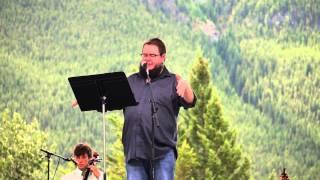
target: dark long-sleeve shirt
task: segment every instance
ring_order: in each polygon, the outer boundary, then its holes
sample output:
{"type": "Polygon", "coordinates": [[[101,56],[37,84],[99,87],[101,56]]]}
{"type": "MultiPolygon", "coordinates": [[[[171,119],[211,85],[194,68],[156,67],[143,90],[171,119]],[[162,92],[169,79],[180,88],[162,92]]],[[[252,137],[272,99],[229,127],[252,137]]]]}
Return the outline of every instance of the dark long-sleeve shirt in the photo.
{"type": "Polygon", "coordinates": [[[177,141],[177,119],[180,107],[188,108],[194,106],[196,101],[195,95],[193,103],[188,103],[182,98],[177,95],[176,88],[177,81],[175,75],[171,73],[164,67],[162,73],[157,78],[153,78],[150,85],[146,84],[145,79],[138,73],[131,75],[128,80],[136,100],[139,104],[135,106],[129,106],[124,109],[124,114],[125,120],[123,130],[122,142],[124,146],[125,157],[127,162],[132,159],[151,159],[152,129],[152,119],[151,103],[150,101],[151,97],[150,88],[152,92],[157,109],[157,113],[156,114],[159,127],[155,127],[155,159],[158,159],[162,157],[171,149],[173,149],[177,158],[177,151],[176,147],[177,141]]]}

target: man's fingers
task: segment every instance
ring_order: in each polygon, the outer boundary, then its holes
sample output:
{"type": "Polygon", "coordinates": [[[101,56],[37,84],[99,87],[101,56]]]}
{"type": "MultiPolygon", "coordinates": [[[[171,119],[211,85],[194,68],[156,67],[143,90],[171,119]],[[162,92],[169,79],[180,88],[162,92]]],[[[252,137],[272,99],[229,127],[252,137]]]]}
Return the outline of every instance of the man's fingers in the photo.
{"type": "Polygon", "coordinates": [[[176,75],[176,79],[178,82],[181,78],[181,76],[177,74],[176,75]]]}
{"type": "Polygon", "coordinates": [[[187,85],[186,81],[182,79],[180,75],[176,74],[177,85],[176,86],[177,93],[180,97],[184,97],[184,95],[187,85]]]}
{"type": "Polygon", "coordinates": [[[177,94],[182,97],[183,97],[185,88],[184,87],[182,83],[178,83],[176,88],[177,90],[177,94]]]}
{"type": "Polygon", "coordinates": [[[73,100],[71,104],[73,108],[77,106],[78,104],[77,100],[73,100]]]}
{"type": "Polygon", "coordinates": [[[183,93],[181,89],[179,89],[178,88],[177,93],[180,97],[183,97],[183,93]]]}

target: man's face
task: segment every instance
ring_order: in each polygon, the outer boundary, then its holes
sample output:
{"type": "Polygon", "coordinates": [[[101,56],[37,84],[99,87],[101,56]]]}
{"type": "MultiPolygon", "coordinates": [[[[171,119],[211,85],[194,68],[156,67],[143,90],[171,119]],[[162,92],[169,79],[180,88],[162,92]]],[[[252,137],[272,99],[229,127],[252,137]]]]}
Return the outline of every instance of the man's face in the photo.
{"type": "Polygon", "coordinates": [[[78,168],[82,170],[85,170],[83,169],[87,168],[88,162],[89,162],[89,158],[87,154],[83,154],[85,155],[80,155],[78,158],[76,155],[75,160],[77,163],[78,168]]]}
{"type": "Polygon", "coordinates": [[[151,45],[145,44],[142,50],[142,55],[141,64],[147,63],[147,68],[150,70],[154,69],[157,65],[159,65],[165,61],[165,54],[161,55],[160,54],[158,47],[154,45],[151,45]]]}

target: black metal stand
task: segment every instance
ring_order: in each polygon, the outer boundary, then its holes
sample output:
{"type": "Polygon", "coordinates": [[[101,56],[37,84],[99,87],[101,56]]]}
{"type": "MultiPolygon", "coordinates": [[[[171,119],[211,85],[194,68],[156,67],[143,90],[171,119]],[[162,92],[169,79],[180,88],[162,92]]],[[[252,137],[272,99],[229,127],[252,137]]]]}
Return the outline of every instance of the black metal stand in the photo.
{"type": "Polygon", "coordinates": [[[106,96],[104,96],[101,98],[102,108],[102,112],[103,128],[103,156],[104,162],[103,160],[104,164],[103,179],[106,180],[106,171],[107,173],[106,164],[106,158],[107,160],[106,155],[106,120],[104,120],[105,115],[106,111],[106,98],[107,100],[106,96]]]}
{"type": "Polygon", "coordinates": [[[106,179],[106,130],[105,132],[106,125],[105,114],[106,110],[110,111],[123,109],[124,107],[137,105],[138,104],[135,99],[132,92],[126,76],[124,72],[112,72],[114,73],[109,73],[89,75],[84,76],[72,77],[68,78],[69,82],[74,93],[78,103],[81,111],[86,111],[97,110],[98,112],[102,112],[103,120],[103,144],[104,173],[104,179],[106,179]]]}
{"type": "Polygon", "coordinates": [[[50,178],[50,159],[51,161],[50,157],[51,159],[51,154],[47,153],[46,158],[47,156],[47,179],[49,180],[50,178]]]}
{"type": "Polygon", "coordinates": [[[289,177],[286,172],[286,168],[283,168],[283,170],[280,176],[280,180],[289,180],[289,177]]]}
{"type": "MultiPolygon", "coordinates": [[[[156,106],[154,99],[153,93],[152,90],[150,77],[147,78],[146,82],[150,90],[151,99],[150,100],[151,104],[152,122],[152,138],[151,155],[151,180],[155,180],[155,170],[154,166],[155,152],[155,146],[154,148],[155,140],[155,125],[156,125],[158,129],[159,125],[157,117],[157,113],[156,115],[158,108],[156,106]]],[[[148,72],[147,71],[148,76],[149,76],[148,72]]]]}

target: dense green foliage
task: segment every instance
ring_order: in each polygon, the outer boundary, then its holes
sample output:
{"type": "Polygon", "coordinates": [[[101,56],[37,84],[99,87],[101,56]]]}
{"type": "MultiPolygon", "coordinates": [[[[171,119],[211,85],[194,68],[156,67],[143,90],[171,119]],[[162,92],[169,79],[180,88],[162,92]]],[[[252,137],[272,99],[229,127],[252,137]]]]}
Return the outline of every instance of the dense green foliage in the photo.
{"type": "MultiPolygon", "coordinates": [[[[230,31],[227,35],[222,37],[215,45],[217,49],[216,53],[224,60],[220,62],[227,68],[229,78],[229,82],[243,102],[251,104],[266,116],[270,122],[255,122],[257,126],[263,126],[267,132],[264,136],[264,142],[259,145],[269,147],[262,151],[269,150],[273,154],[273,158],[277,154],[279,159],[271,158],[270,165],[264,165],[270,167],[280,163],[290,169],[296,169],[291,166],[301,167],[295,170],[297,176],[297,174],[307,174],[307,177],[318,177],[319,173],[314,172],[319,166],[318,160],[320,155],[316,149],[319,149],[319,97],[318,92],[320,88],[319,84],[320,80],[319,71],[319,51],[318,45],[309,46],[298,43],[297,44],[277,42],[273,39],[254,38],[243,40],[239,42],[236,37],[230,31]],[[308,156],[304,156],[307,151],[308,156]]],[[[252,153],[258,153],[255,149],[252,153]]]]}
{"type": "MultiPolygon", "coordinates": [[[[38,119],[41,130],[48,130],[50,134],[49,143],[58,144],[57,151],[66,156],[70,154],[75,143],[88,142],[102,154],[102,118],[98,112],[82,112],[78,109],[72,109],[70,103],[74,96],[66,78],[71,76],[118,71],[125,71],[128,75],[137,70],[142,42],[151,37],[160,37],[166,42],[168,50],[166,64],[171,71],[179,73],[186,79],[191,67],[191,61],[196,55],[195,49],[200,49],[211,65],[212,83],[221,102],[221,109],[225,122],[238,132],[236,141],[242,145],[242,153],[250,159],[252,176],[256,179],[266,179],[270,177],[277,177],[283,167],[287,168],[291,179],[319,179],[320,159],[319,95],[320,83],[320,61],[319,4],[318,0],[308,1],[302,0],[286,1],[236,1],[210,0],[196,1],[188,0],[166,1],[136,1],[118,0],[104,1],[90,0],[86,1],[40,0],[1,0],[0,5],[0,112],[9,107],[11,111],[20,113],[30,123],[33,118],[38,119]],[[213,38],[194,27],[195,22],[213,22],[217,35],[213,38]]],[[[107,114],[108,134],[108,171],[114,179],[124,176],[123,158],[120,139],[122,120],[119,112],[107,114]]],[[[189,119],[184,116],[179,121],[181,133],[179,150],[180,154],[177,164],[177,178],[186,179],[192,178],[192,173],[186,170],[196,166],[204,170],[208,166],[197,161],[197,149],[193,149],[195,145],[185,140],[186,126],[189,119]]],[[[66,165],[58,171],[57,177],[72,169],[72,165],[66,165]]],[[[215,104],[214,100],[198,104],[194,111],[208,103],[215,104]]],[[[198,128],[198,132],[206,132],[209,137],[213,136],[208,129],[198,128]]],[[[189,117],[194,123],[199,119],[189,117]]],[[[214,107],[210,107],[211,111],[207,111],[214,114],[214,107]]],[[[213,98],[214,94],[208,95],[208,99],[213,98]]],[[[219,127],[212,123],[213,129],[219,127]]]]}
{"type": "Polygon", "coordinates": [[[189,15],[193,20],[200,19],[213,21],[218,29],[223,32],[231,27],[237,28],[237,35],[246,38],[254,38],[257,36],[272,37],[285,42],[296,42],[315,45],[319,43],[320,39],[319,31],[320,27],[320,0],[284,0],[280,1],[270,0],[261,1],[249,0],[242,0],[238,1],[232,0],[228,1],[218,0],[206,0],[202,1],[182,0],[177,0],[177,5],[181,11],[189,15]]]}
{"type": "Polygon", "coordinates": [[[25,122],[22,118],[20,114],[16,113],[12,113],[8,110],[4,110],[0,116],[0,145],[1,149],[0,154],[0,179],[45,179],[45,174],[41,173],[45,171],[45,167],[46,160],[44,156],[45,155],[40,153],[40,148],[46,149],[46,143],[47,135],[39,129],[39,125],[37,121],[33,120],[30,124],[25,122]]]}

